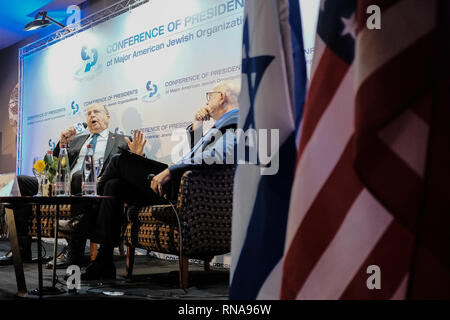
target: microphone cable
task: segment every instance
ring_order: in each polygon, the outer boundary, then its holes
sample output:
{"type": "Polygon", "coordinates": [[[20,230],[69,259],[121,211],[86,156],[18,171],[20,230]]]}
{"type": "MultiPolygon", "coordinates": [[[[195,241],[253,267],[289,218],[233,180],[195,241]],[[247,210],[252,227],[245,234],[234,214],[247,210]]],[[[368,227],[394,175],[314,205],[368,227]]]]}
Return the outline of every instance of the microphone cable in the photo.
{"type": "MultiPolygon", "coordinates": [[[[174,204],[168,198],[166,194],[164,194],[163,197],[169,204],[171,207],[174,213],[177,220],[179,231],[179,261],[180,267],[183,262],[182,261],[182,251],[183,253],[182,235],[181,222],[178,213],[174,204]]],[[[146,177],[150,184],[152,180],[155,176],[155,174],[150,174],[146,177]]],[[[183,271],[184,270],[180,269],[180,281],[182,285],[184,282],[183,275],[183,271]]],[[[183,287],[184,292],[187,293],[187,290],[183,287]]],[[[187,262],[189,265],[189,260],[187,262]]]]}
{"type": "MultiPolygon", "coordinates": [[[[164,197],[170,205],[176,217],[178,225],[179,231],[179,259],[180,263],[184,263],[182,261],[182,252],[183,248],[182,239],[182,232],[180,219],[175,207],[172,203],[167,197],[165,194],[164,197]]],[[[180,270],[180,280],[182,284],[184,283],[183,280],[183,270],[180,270]]],[[[187,293],[187,290],[183,287],[184,292],[187,293]]],[[[187,262],[189,265],[189,260],[187,262]]]]}

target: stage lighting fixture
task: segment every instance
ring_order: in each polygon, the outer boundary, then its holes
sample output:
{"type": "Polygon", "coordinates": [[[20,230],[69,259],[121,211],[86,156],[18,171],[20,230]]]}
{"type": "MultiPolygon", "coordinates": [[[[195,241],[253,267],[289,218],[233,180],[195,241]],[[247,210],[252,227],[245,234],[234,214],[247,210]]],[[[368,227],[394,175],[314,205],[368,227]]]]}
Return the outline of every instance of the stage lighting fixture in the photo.
{"type": "Polygon", "coordinates": [[[38,12],[35,17],[35,20],[29,23],[25,26],[24,31],[29,31],[49,26],[52,22],[58,25],[63,28],[65,27],[64,25],[55,20],[48,16],[46,11],[41,11],[43,12],[38,12]]]}

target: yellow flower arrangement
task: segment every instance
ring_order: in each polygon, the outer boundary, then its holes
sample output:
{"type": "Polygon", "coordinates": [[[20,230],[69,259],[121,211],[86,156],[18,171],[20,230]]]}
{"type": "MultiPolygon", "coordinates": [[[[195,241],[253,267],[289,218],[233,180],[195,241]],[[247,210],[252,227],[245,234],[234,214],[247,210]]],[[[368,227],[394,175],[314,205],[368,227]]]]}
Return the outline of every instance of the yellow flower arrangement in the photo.
{"type": "Polygon", "coordinates": [[[50,183],[53,183],[57,171],[58,159],[48,154],[46,154],[44,158],[44,160],[46,167],[45,166],[46,175],[50,183]]]}
{"type": "Polygon", "coordinates": [[[45,162],[42,160],[38,160],[33,166],[37,171],[39,174],[42,173],[42,172],[45,168],[45,162]]]}

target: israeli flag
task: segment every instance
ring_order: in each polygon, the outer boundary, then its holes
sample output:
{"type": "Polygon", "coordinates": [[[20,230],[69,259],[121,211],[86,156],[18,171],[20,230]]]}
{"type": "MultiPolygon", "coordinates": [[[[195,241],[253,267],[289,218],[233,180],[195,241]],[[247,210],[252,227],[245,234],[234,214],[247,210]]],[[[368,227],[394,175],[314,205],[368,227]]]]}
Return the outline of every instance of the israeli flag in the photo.
{"type": "Polygon", "coordinates": [[[240,102],[239,128],[243,129],[244,133],[250,130],[256,131],[253,141],[240,139],[239,144],[245,143],[248,150],[257,149],[258,153],[257,162],[238,164],[235,177],[232,226],[232,254],[230,299],[279,299],[279,284],[273,285],[266,283],[281,259],[283,254],[290,198],[296,159],[296,136],[300,125],[306,90],[306,68],[303,44],[299,0],[247,0],[245,4],[245,21],[243,35],[242,80],[240,102]],[[264,142],[270,139],[270,151],[269,161],[264,162],[264,142]],[[271,132],[271,138],[263,139],[265,132],[271,132]],[[273,136],[278,136],[278,141],[273,141],[273,136]]]}

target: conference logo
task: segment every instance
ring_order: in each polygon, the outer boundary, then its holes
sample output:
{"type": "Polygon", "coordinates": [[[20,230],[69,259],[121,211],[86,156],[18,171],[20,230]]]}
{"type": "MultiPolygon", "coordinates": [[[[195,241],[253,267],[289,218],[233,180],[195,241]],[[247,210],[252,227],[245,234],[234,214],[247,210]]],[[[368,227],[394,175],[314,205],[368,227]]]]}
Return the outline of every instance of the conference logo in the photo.
{"type": "Polygon", "coordinates": [[[48,141],[48,144],[51,151],[53,151],[55,149],[56,145],[54,141],[50,138],[48,141]]]}
{"type": "Polygon", "coordinates": [[[118,134],[125,135],[125,132],[119,129],[119,127],[116,127],[114,131],[115,134],[118,134]]]}
{"type": "Polygon", "coordinates": [[[83,46],[80,53],[81,61],[81,65],[79,69],[75,73],[75,78],[80,81],[93,79],[95,77],[102,71],[102,64],[99,63],[99,54],[97,48],[91,48],[87,46],[83,46]]]}
{"type": "Polygon", "coordinates": [[[72,101],[71,105],[72,115],[76,115],[78,114],[80,109],[78,104],[75,103],[75,101],[72,101]]]}
{"type": "Polygon", "coordinates": [[[151,81],[148,81],[146,85],[147,94],[142,97],[142,101],[150,103],[155,101],[159,99],[161,97],[159,92],[158,89],[158,85],[155,83],[151,81]]]}
{"type": "Polygon", "coordinates": [[[69,103],[69,107],[67,108],[66,109],[66,117],[71,118],[69,119],[74,119],[78,118],[81,113],[81,109],[78,103],[74,100],[69,103]]]}

